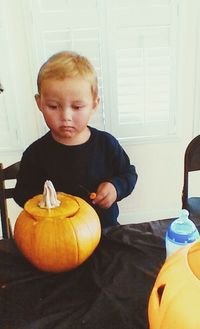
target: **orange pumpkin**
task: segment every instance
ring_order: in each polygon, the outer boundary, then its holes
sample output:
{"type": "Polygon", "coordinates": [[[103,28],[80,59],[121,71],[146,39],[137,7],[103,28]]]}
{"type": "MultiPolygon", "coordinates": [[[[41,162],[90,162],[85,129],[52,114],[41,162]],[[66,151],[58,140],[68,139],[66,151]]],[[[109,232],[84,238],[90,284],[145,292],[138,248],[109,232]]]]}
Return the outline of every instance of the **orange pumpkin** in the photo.
{"type": "Polygon", "coordinates": [[[48,193],[44,188],[44,195],[38,195],[27,201],[23,210],[18,217],[15,225],[14,236],[17,246],[28,260],[40,270],[51,272],[58,272],[67,271],[77,267],[89,257],[97,246],[100,240],[101,232],[100,222],[97,214],[93,208],[83,199],[68,194],[60,193],[55,193],[54,197],[56,204],[52,207],[46,207],[52,197],[48,193]],[[44,196],[47,197],[46,201],[42,200],[44,196]]]}
{"type": "Polygon", "coordinates": [[[179,250],[170,256],[164,264],[158,275],[150,296],[148,310],[150,329],[196,329],[200,328],[199,306],[200,296],[200,240],[179,250]]]}

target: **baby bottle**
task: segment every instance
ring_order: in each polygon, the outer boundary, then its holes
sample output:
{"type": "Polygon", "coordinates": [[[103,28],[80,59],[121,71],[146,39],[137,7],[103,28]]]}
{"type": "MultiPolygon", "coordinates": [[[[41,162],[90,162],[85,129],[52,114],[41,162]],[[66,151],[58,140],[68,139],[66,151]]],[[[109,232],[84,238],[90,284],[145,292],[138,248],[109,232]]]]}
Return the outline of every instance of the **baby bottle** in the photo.
{"type": "Polygon", "coordinates": [[[189,218],[189,213],[186,209],[182,209],[178,218],[171,223],[168,228],[166,234],[165,238],[166,250],[166,257],[167,257],[180,248],[199,239],[199,233],[195,225],[189,218]]]}

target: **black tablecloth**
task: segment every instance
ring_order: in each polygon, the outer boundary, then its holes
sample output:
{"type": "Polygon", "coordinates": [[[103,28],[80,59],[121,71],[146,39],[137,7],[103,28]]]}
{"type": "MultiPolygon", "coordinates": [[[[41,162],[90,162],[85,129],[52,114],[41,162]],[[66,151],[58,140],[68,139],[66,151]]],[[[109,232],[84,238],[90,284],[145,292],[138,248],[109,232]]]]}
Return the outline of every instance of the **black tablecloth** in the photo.
{"type": "Polygon", "coordinates": [[[57,274],[45,273],[37,270],[25,260],[17,250],[12,240],[0,240],[0,329],[148,329],[147,307],[149,296],[157,275],[165,259],[164,234],[169,223],[168,219],[148,223],[125,225],[110,229],[103,233],[100,244],[90,258],[78,268],[69,272],[57,274]]]}

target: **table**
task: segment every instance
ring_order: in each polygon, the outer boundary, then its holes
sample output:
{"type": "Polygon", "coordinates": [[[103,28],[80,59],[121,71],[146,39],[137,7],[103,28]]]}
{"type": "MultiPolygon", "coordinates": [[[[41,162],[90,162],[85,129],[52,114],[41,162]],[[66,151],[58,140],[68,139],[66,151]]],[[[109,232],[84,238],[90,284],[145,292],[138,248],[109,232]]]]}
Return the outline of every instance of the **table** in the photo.
{"type": "Polygon", "coordinates": [[[148,329],[147,309],[149,296],[157,275],[165,259],[164,233],[171,220],[159,220],[155,222],[125,225],[109,229],[103,233],[100,243],[90,258],[78,268],[69,272],[56,274],[41,272],[28,263],[17,249],[13,240],[0,240],[0,329],[148,329]]]}

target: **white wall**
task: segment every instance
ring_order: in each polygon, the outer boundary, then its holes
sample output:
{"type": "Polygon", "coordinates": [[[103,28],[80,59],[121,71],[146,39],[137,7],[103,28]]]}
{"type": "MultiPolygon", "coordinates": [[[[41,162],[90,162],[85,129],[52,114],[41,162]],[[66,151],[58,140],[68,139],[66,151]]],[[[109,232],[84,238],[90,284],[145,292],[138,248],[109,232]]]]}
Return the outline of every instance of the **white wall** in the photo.
{"type": "MultiPolygon", "coordinates": [[[[136,166],[139,176],[138,182],[134,192],[126,199],[120,203],[121,212],[120,219],[121,223],[124,223],[153,220],[177,216],[179,210],[181,206],[181,194],[183,179],[183,157],[186,146],[193,137],[199,133],[198,110],[198,93],[197,76],[199,67],[198,62],[197,52],[199,45],[198,35],[199,23],[200,4],[199,0],[183,0],[180,15],[180,49],[178,65],[179,71],[178,98],[178,105],[180,113],[179,129],[177,138],[165,140],[147,140],[131,142],[122,142],[123,146],[136,166]]],[[[30,57],[28,52],[27,41],[25,33],[24,14],[22,7],[22,1],[0,0],[3,4],[7,21],[7,31],[10,44],[8,62],[2,65],[11,65],[15,74],[15,86],[17,98],[19,116],[25,118],[21,123],[21,127],[24,137],[23,142],[25,147],[39,135],[37,122],[38,117],[37,111],[32,92],[31,66],[29,62],[30,57]]],[[[0,161],[7,165],[19,159],[22,153],[22,149],[17,152],[8,153],[4,152],[0,152],[0,161]]],[[[11,211],[11,218],[15,219],[20,209],[13,205],[11,211]]]]}
{"type": "Polygon", "coordinates": [[[181,19],[180,24],[180,51],[178,64],[179,68],[178,103],[180,114],[179,131],[178,138],[174,140],[158,141],[150,141],[142,144],[126,145],[126,149],[137,166],[139,177],[138,183],[134,193],[127,201],[122,203],[122,209],[127,213],[126,220],[142,221],[159,219],[177,216],[181,205],[181,196],[183,180],[183,168],[184,152],[187,145],[192,138],[199,133],[199,123],[195,119],[199,111],[198,104],[195,103],[199,92],[196,84],[197,74],[197,65],[199,60],[197,50],[199,41],[198,36],[200,5],[199,0],[195,1],[185,1],[184,5],[180,14],[181,19]]]}

